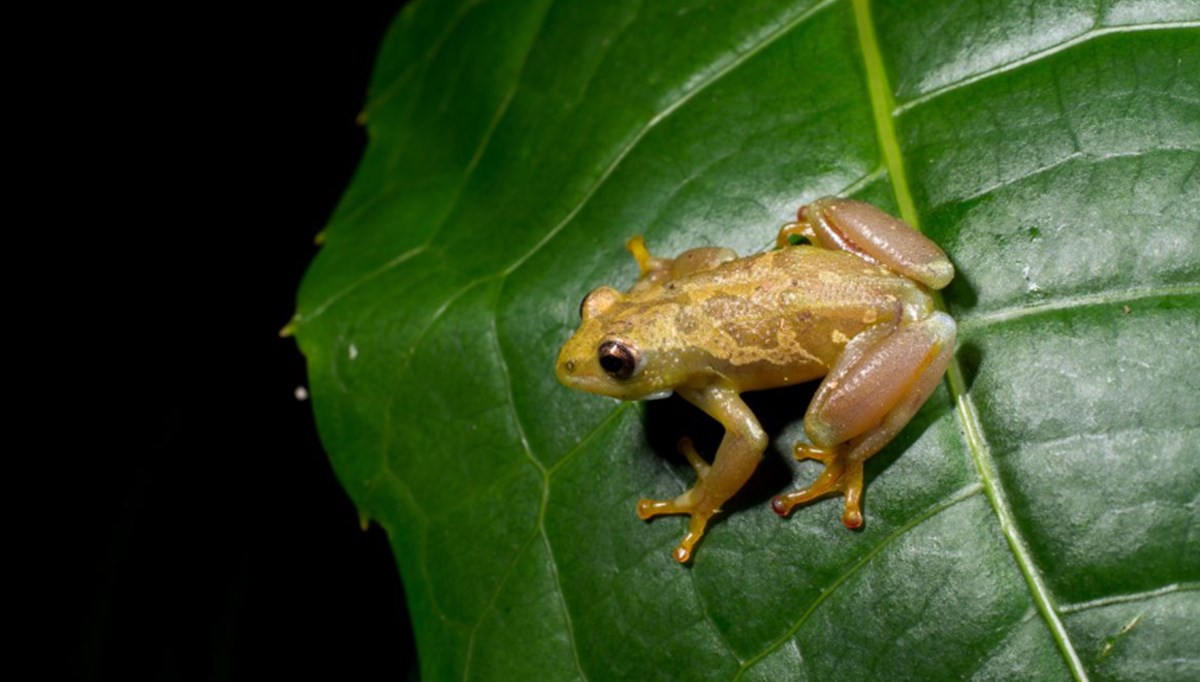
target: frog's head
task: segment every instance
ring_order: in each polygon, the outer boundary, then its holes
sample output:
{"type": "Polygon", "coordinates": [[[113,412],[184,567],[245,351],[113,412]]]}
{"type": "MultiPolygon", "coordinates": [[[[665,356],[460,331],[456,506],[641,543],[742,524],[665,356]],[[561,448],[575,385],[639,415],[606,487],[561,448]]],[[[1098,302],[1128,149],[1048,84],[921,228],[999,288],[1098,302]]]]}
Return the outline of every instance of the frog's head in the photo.
{"type": "Polygon", "coordinates": [[[639,400],[666,397],[674,388],[672,378],[662,371],[657,352],[657,344],[652,343],[645,327],[636,323],[636,315],[622,309],[623,294],[609,287],[600,287],[589,294],[581,304],[582,324],[561,349],[556,365],[556,374],[561,383],[571,388],[625,400],[639,400]]]}

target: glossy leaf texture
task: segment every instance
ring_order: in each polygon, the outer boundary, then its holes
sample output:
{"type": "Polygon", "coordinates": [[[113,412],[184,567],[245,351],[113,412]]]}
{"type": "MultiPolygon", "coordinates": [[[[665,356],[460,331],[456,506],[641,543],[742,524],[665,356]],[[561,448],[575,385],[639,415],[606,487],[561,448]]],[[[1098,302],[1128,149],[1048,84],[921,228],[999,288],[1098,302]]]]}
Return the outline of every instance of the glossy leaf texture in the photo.
{"type": "Polygon", "coordinates": [[[364,516],[387,528],[407,590],[425,679],[1200,679],[1200,41],[1200,5],[1191,0],[711,1],[440,0],[413,3],[397,19],[382,50],[364,114],[371,142],[302,287],[293,328],[307,357],[318,426],[337,473],[364,516]],[[642,233],[655,254],[715,243],[747,254],[765,248],[799,205],[828,193],[858,196],[911,221],[944,247],[959,269],[943,303],[960,322],[959,348],[947,381],[895,442],[868,463],[863,530],[842,527],[840,498],[810,504],[782,521],[765,504],[771,494],[811,481],[818,468],[789,457],[811,387],[750,395],[773,440],[760,472],[705,537],[690,568],[670,559],[686,519],[637,520],[637,498],[674,496],[691,484],[693,475],[672,444],[686,433],[712,454],[720,429],[679,400],[628,404],[566,390],[552,374],[557,349],[577,324],[579,300],[598,284],[627,287],[637,274],[624,239],[642,233]]]}

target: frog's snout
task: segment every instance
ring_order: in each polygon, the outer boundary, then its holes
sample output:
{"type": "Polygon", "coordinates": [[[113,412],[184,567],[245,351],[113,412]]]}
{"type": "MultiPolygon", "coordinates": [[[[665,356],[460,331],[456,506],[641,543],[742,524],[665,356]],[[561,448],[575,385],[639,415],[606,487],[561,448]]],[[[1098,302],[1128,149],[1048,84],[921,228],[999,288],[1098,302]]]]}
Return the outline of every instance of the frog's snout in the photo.
{"type": "Polygon", "coordinates": [[[560,358],[556,364],[556,375],[560,382],[568,386],[573,386],[576,382],[577,362],[573,359],[559,357],[560,358]]]}
{"type": "Polygon", "coordinates": [[[560,383],[572,388],[577,388],[587,380],[581,376],[584,372],[580,362],[572,351],[573,343],[569,340],[562,348],[556,362],[556,375],[560,383]]]}
{"type": "Polygon", "coordinates": [[[556,376],[560,383],[570,388],[595,393],[604,392],[603,385],[605,381],[603,377],[598,376],[598,367],[588,361],[587,357],[583,355],[584,345],[572,337],[562,348],[556,362],[555,370],[556,376]]]}

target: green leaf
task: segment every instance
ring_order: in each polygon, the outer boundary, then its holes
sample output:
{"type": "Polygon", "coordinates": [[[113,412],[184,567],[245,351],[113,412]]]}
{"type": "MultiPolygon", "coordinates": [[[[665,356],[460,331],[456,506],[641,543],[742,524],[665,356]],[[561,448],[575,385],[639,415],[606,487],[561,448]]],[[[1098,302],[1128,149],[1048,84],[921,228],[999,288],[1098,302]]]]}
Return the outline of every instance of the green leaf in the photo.
{"type": "Polygon", "coordinates": [[[1200,6],[1190,0],[888,2],[605,1],[418,1],[404,10],[385,41],[365,111],[371,142],[301,289],[294,328],[308,361],[318,425],[338,475],[363,514],[388,530],[407,590],[425,679],[879,679],[1200,679],[1200,444],[1200,6]],[[671,446],[684,433],[713,453],[720,428],[678,400],[626,405],[562,388],[552,373],[558,347],[575,327],[581,296],[600,284],[628,287],[637,271],[622,242],[641,233],[654,252],[669,255],[705,243],[761,251],[800,204],[826,194],[855,195],[904,217],[945,247],[959,270],[943,301],[960,323],[960,345],[947,381],[898,439],[868,463],[864,530],[842,527],[840,498],[812,504],[781,521],[764,504],[771,494],[811,481],[817,469],[789,458],[811,388],[750,395],[773,440],[765,464],[703,540],[691,568],[669,558],[687,520],[678,516],[642,523],[633,512],[639,496],[670,497],[690,486],[693,474],[671,446]]]}

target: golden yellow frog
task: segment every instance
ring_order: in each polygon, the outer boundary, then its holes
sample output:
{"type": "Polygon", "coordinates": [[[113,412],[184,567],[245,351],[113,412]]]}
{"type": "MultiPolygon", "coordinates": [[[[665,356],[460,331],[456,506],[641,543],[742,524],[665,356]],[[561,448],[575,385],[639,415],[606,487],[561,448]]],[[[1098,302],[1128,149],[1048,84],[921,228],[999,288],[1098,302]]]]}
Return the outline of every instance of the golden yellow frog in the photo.
{"type": "Polygon", "coordinates": [[[810,487],[774,497],[771,508],[783,517],[795,506],[832,493],[845,494],[844,524],[852,529],[862,525],[863,464],[904,427],[937,386],[952,356],[957,329],[952,317],[936,310],[928,290],[944,288],[954,276],[953,266],[938,246],[903,222],[861,201],[827,197],[800,208],[797,221],[780,230],[777,249],[739,259],[731,249],[710,247],[688,250],[674,259],[652,258],[639,236],[627,243],[641,270],[641,278],[624,294],[608,286],[595,289],[581,302],[582,325],[561,349],[555,372],[567,387],[627,400],[660,398],[675,392],[721,423],[726,433],[710,466],[685,437],[679,445],[699,478],[692,488],[672,500],[640,500],[636,512],[643,519],[665,514],[690,514],[689,530],[672,555],[680,562],[688,562],[711,517],[743,486],[761,459],[768,441],[758,421],[740,397],[741,392],[785,386],[824,377],[805,414],[804,428],[811,443],[798,442],[794,450],[796,458],[823,460],[826,469],[810,487]],[[793,237],[804,237],[811,245],[790,245],[793,237]]]}

